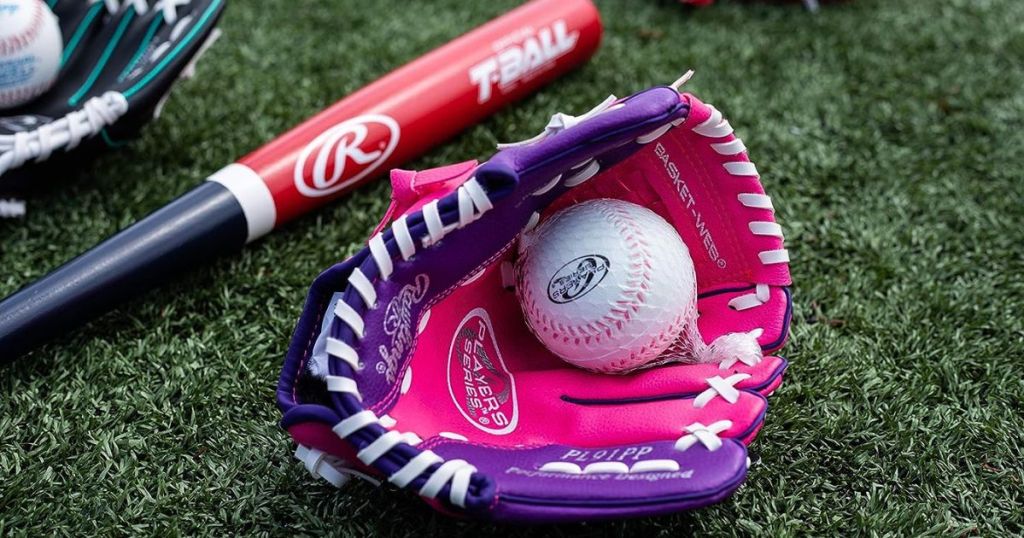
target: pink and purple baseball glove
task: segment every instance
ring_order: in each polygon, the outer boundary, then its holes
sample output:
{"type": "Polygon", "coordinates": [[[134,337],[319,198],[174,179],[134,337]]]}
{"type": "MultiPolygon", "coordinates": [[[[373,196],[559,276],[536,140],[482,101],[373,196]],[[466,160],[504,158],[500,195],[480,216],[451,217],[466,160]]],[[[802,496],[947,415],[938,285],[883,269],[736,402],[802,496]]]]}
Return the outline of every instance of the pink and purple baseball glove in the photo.
{"type": "Polygon", "coordinates": [[[746,448],[764,423],[768,396],[780,385],[787,361],[773,354],[786,340],[791,312],[789,260],[771,203],[743,144],[717,109],[677,90],[682,81],[606,102],[579,118],[557,113],[540,136],[504,149],[482,164],[472,161],[421,172],[393,170],[394,202],[365,249],[321,274],[312,286],[283,368],[277,391],[283,426],[298,444],[297,456],[312,474],[340,487],[353,475],[411,490],[442,512],[498,521],[549,522],[644,516],[697,508],[725,499],[744,481],[749,463],[746,448]],[[671,222],[690,249],[697,271],[701,335],[708,341],[728,332],[754,332],[766,355],[760,361],[665,365],[622,376],[591,373],[568,365],[545,349],[528,331],[515,295],[511,267],[519,234],[562,207],[592,198],[617,198],[644,205],[671,222]]]}

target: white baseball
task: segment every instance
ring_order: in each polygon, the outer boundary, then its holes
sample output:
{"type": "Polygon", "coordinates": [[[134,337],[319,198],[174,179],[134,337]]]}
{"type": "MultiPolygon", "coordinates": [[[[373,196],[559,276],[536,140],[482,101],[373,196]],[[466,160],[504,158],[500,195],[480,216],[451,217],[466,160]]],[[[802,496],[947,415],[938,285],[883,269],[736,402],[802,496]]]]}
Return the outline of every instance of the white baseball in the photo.
{"type": "Polygon", "coordinates": [[[620,200],[600,199],[577,204],[553,215],[534,230],[523,235],[517,269],[517,290],[529,328],[549,350],[571,364],[593,371],[612,373],[629,371],[648,364],[668,349],[695,315],[695,288],[693,264],[687,248],[673,227],[654,212],[641,206],[620,200]]]}
{"type": "Polygon", "coordinates": [[[18,106],[34,99],[49,89],[56,79],[60,67],[63,50],[63,42],[57,18],[42,0],[0,0],[0,109],[18,106]]]}

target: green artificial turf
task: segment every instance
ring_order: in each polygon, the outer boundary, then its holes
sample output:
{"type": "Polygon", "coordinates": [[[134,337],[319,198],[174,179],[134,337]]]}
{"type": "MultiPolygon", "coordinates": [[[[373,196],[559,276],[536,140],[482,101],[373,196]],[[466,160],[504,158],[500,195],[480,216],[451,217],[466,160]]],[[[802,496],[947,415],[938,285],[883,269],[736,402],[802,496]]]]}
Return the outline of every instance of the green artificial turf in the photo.
{"type": "MultiPolygon", "coordinates": [[[[490,154],[495,142],[530,137],[557,111],[583,112],[612,92],[621,95],[673,80],[688,67],[698,71],[686,88],[725,112],[749,148],[778,211],[792,257],[795,309],[786,382],[772,398],[765,428],[751,448],[755,459],[747,484],[727,502],[698,512],[626,522],[504,529],[437,516],[412,495],[358,484],[341,493],[313,480],[292,457],[292,444],[279,427],[273,392],[286,346],[313,276],[358,249],[387,205],[388,185],[379,181],[249,247],[244,253],[195,270],[11,366],[0,367],[0,535],[186,534],[489,535],[600,535],[683,536],[688,534],[937,535],[1007,535],[1023,533],[1024,313],[1024,187],[1024,3],[1017,0],[853,0],[810,15],[797,5],[728,1],[698,11],[672,1],[600,0],[607,30],[602,48],[590,64],[409,165],[428,167],[490,154]]],[[[135,145],[101,158],[73,177],[55,177],[24,220],[0,222],[0,293],[11,292],[184,192],[215,170],[376,77],[515,5],[514,1],[367,2],[312,0],[232,0],[223,23],[225,36],[199,65],[198,78],[181,84],[159,119],[135,145]]]]}

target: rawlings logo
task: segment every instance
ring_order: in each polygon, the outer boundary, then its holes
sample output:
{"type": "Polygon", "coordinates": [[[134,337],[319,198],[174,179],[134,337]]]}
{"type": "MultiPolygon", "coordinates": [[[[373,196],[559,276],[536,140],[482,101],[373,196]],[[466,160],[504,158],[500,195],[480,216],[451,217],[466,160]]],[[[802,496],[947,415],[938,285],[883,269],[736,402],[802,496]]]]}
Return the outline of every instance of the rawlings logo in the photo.
{"type": "Polygon", "coordinates": [[[388,382],[393,383],[397,380],[398,361],[411,347],[414,337],[412,325],[412,307],[421,302],[429,286],[429,277],[424,274],[418,274],[412,284],[405,285],[386,307],[383,323],[383,329],[387,335],[391,336],[391,348],[381,345],[378,350],[383,361],[377,363],[376,368],[377,372],[385,375],[388,382]]]}
{"type": "Polygon", "coordinates": [[[574,259],[564,265],[553,275],[548,285],[548,299],[555,303],[560,304],[571,302],[592,290],[607,276],[610,266],[610,262],[606,257],[599,255],[586,255],[574,259]]]}
{"type": "Polygon", "coordinates": [[[541,70],[556,59],[570,52],[576,45],[579,35],[578,31],[569,33],[564,19],[555,22],[549,27],[544,27],[537,31],[532,28],[525,28],[492,45],[496,54],[471,68],[469,72],[469,77],[472,83],[478,86],[478,103],[484,103],[490,100],[494,84],[503,89],[541,70]]]}
{"type": "Polygon", "coordinates": [[[448,364],[448,378],[449,392],[460,413],[474,426],[490,434],[503,435],[514,431],[518,422],[518,405],[514,379],[503,361],[494,335],[490,318],[484,309],[478,308],[468,313],[457,329],[449,351],[448,364]]]}
{"type": "Polygon", "coordinates": [[[294,183],[299,192],[307,197],[323,197],[339,191],[372,173],[388,159],[399,142],[400,128],[397,122],[391,117],[379,114],[367,114],[344,121],[325,131],[304,148],[298,157],[294,170],[294,183]]]}

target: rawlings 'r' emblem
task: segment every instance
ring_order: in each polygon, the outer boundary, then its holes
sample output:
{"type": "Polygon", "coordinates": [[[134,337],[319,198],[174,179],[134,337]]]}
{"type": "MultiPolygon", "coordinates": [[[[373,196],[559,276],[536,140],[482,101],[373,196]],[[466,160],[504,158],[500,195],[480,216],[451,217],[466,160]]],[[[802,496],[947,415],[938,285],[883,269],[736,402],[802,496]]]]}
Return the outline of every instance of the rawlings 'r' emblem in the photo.
{"type": "Polygon", "coordinates": [[[448,358],[448,378],[449,392],[460,413],[473,425],[481,430],[494,435],[504,435],[514,431],[518,422],[518,403],[513,375],[507,368],[500,353],[489,316],[483,308],[476,308],[466,315],[455,332],[448,358]]]}
{"type": "Polygon", "coordinates": [[[382,360],[377,366],[377,371],[384,374],[389,382],[394,383],[397,378],[398,360],[412,345],[414,336],[412,328],[412,307],[423,299],[429,286],[429,277],[425,274],[419,274],[415,278],[413,283],[405,285],[398,294],[387,305],[383,322],[383,329],[385,333],[392,337],[391,348],[380,345],[379,350],[382,360]]]}
{"type": "Polygon", "coordinates": [[[300,193],[309,197],[323,197],[339,191],[372,173],[388,159],[399,142],[400,128],[397,122],[389,116],[378,114],[368,114],[346,120],[325,131],[304,148],[297,159],[294,170],[294,183],[300,193]]]}

